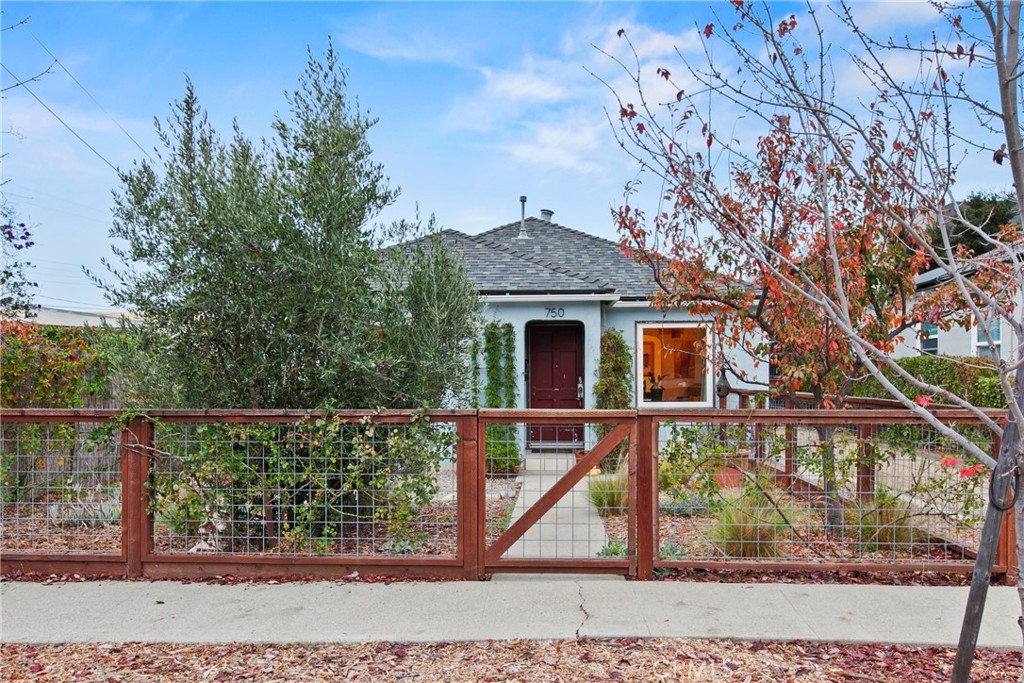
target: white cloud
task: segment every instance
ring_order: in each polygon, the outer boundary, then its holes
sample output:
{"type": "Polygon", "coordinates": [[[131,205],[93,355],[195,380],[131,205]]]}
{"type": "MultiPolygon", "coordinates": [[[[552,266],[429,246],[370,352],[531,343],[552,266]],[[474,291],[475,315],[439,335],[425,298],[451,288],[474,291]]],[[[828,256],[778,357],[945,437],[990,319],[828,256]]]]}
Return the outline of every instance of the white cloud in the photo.
{"type": "Polygon", "coordinates": [[[342,44],[349,49],[381,60],[453,64],[461,64],[466,56],[457,41],[453,41],[442,35],[425,30],[396,31],[391,27],[366,26],[346,33],[342,39],[342,44]]]}
{"type": "Polygon", "coordinates": [[[615,145],[608,122],[604,119],[594,115],[593,110],[577,108],[563,113],[556,120],[530,123],[525,126],[527,134],[520,140],[503,142],[494,146],[521,161],[544,167],[572,171],[585,174],[594,174],[607,170],[607,165],[602,158],[615,145]]]}
{"type": "Polygon", "coordinates": [[[940,19],[940,15],[928,0],[859,0],[852,3],[851,8],[853,18],[861,28],[869,31],[881,28],[891,29],[918,28],[935,22],[940,19]]]}
{"type": "Polygon", "coordinates": [[[568,89],[562,84],[565,80],[555,77],[549,68],[547,74],[538,73],[532,70],[518,72],[485,68],[480,69],[486,78],[485,95],[514,102],[555,102],[568,97],[568,89]]]}

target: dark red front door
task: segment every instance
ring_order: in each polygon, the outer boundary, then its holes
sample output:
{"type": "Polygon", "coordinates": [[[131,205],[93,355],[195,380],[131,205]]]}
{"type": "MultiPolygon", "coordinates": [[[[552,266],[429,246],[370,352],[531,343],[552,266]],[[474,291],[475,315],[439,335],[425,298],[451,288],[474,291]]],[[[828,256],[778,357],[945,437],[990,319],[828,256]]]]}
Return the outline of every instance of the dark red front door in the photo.
{"type": "MultiPolygon", "coordinates": [[[[528,325],[529,408],[536,409],[570,410],[583,407],[580,389],[583,381],[583,326],[579,324],[552,325],[548,324],[528,325]]],[[[582,425],[532,425],[530,431],[531,446],[556,445],[567,447],[583,442],[582,425]]]]}

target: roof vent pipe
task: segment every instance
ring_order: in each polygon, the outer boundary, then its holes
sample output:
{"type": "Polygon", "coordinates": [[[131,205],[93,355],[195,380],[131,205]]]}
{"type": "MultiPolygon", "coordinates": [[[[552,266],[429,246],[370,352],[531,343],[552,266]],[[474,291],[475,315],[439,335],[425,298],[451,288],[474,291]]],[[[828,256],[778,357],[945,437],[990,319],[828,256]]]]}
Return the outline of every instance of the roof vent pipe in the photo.
{"type": "Polygon", "coordinates": [[[526,231],[525,218],[525,209],[527,198],[525,195],[520,196],[521,208],[521,217],[520,230],[517,239],[530,239],[526,231]]]}
{"type": "Polygon", "coordinates": [[[553,215],[553,211],[549,209],[541,209],[540,211],[542,220],[551,223],[553,215]]]}

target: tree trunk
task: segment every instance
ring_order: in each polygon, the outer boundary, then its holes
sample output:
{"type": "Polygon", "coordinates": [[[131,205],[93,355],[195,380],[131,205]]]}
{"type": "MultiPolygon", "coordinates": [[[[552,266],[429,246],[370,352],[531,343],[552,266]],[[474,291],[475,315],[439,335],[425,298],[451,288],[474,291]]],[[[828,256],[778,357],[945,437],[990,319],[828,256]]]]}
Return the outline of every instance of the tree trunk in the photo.
{"type": "Polygon", "coordinates": [[[818,425],[815,427],[818,437],[820,450],[822,487],[824,494],[825,518],[826,532],[830,534],[840,532],[844,524],[844,506],[838,490],[836,473],[835,428],[827,425],[818,425]]]}
{"type": "Polygon", "coordinates": [[[1004,514],[1004,509],[997,505],[1004,505],[1011,500],[1011,496],[1016,497],[1015,504],[1020,505],[1019,486],[1016,490],[1012,489],[1020,480],[1013,475],[1019,466],[1018,456],[1021,446],[1019,429],[1011,414],[1004,432],[998,460],[992,474],[995,483],[993,487],[995,496],[990,498],[979,542],[979,548],[959,641],[956,659],[951,679],[952,683],[970,683],[970,671],[974,656],[1004,514]]]}

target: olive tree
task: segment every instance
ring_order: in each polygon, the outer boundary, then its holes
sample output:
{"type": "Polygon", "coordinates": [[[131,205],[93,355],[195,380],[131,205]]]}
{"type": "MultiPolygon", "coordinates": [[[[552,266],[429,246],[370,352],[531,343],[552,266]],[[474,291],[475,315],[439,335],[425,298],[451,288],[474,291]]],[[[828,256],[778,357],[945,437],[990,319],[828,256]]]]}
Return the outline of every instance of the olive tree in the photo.
{"type": "MultiPolygon", "coordinates": [[[[385,233],[372,227],[374,219],[398,196],[371,153],[366,133],[376,122],[347,97],[345,72],[330,43],[322,59],[311,57],[295,91],[287,95],[288,113],[273,120],[274,137],[256,144],[235,124],[227,140],[212,127],[190,80],[164,123],[155,124],[159,138],[156,161],[142,160],[120,175],[121,188],[115,192],[113,261],[105,262],[110,274],[100,281],[111,303],[129,308],[136,316],[128,323],[132,348],[121,374],[127,378],[129,398],[136,403],[197,407],[277,408],[350,407],[420,407],[437,405],[460,386],[459,348],[469,336],[478,301],[459,261],[436,251],[410,253],[402,262],[404,286],[392,286],[394,267],[386,267],[382,249],[385,233]],[[442,296],[445,306],[428,306],[442,296]]],[[[385,235],[395,240],[410,236],[411,226],[403,223],[385,235]]]]}

